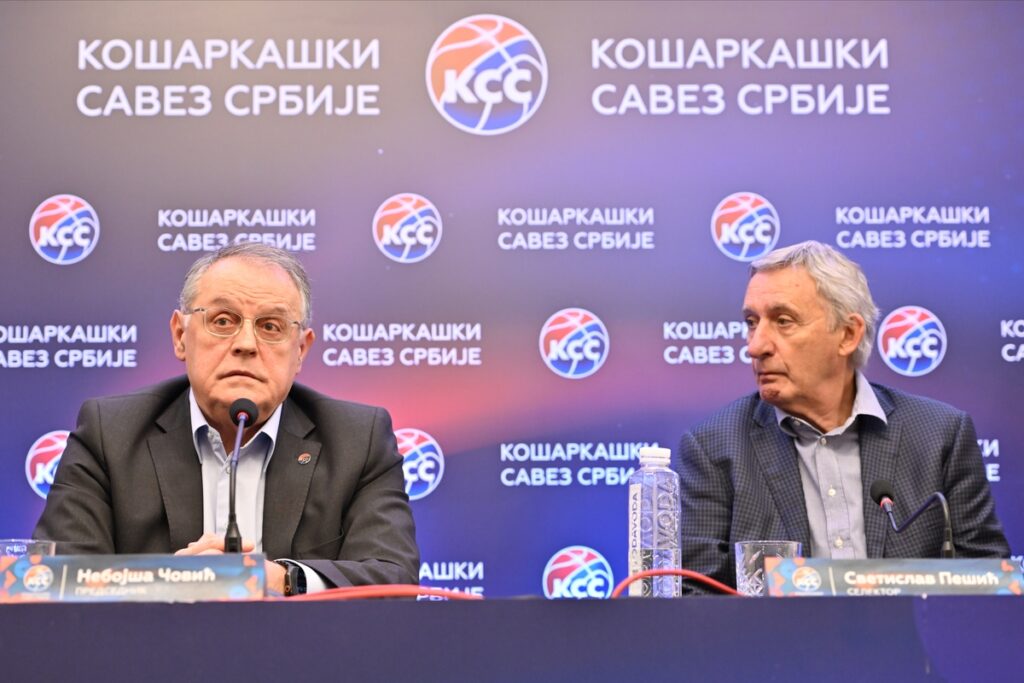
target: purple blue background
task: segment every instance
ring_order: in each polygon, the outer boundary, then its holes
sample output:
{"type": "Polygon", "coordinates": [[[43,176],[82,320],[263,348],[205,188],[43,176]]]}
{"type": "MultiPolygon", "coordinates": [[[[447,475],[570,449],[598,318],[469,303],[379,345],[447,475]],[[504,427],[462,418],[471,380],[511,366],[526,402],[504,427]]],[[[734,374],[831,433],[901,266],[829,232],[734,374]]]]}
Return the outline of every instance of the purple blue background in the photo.
{"type": "Polygon", "coordinates": [[[543,568],[556,550],[580,543],[607,556],[617,580],[625,576],[626,503],[624,487],[508,488],[499,482],[499,443],[552,441],[655,441],[675,448],[680,433],[753,386],[748,365],[668,366],[662,359],[662,322],[737,319],[747,267],[722,255],[710,238],[711,212],[731,192],[754,191],[769,199],[781,216],[781,245],[812,238],[834,243],[836,206],[987,206],[991,230],[991,249],[850,250],[866,272],[883,315],[902,305],[920,305],[938,314],[948,334],[948,350],[938,370],[917,379],[898,376],[873,355],[866,374],[873,380],[953,403],[973,414],[980,437],[999,440],[1000,481],[992,483],[998,510],[1016,554],[1024,543],[1021,366],[1001,360],[1000,320],[1024,318],[1024,246],[1019,225],[1024,165],[1024,6],[1016,3],[4,3],[0,8],[0,228],[0,325],[125,323],[139,325],[137,369],[0,369],[0,536],[29,535],[44,504],[24,480],[25,457],[32,442],[49,430],[73,428],[79,404],[88,397],[123,392],[184,372],[171,353],[167,325],[185,269],[198,254],[158,250],[157,210],[171,208],[314,208],[317,251],[302,255],[314,281],[314,330],[329,322],[482,322],[483,366],[447,368],[333,368],[323,365],[319,340],[298,380],[330,395],[388,407],[396,427],[417,427],[435,437],[446,455],[444,479],[432,494],[413,503],[423,557],[426,562],[484,562],[486,595],[540,594],[543,568]],[[546,97],[528,123],[503,136],[475,136],[458,130],[436,112],[423,83],[427,52],[442,31],[461,18],[483,12],[507,15],[527,27],[542,45],[549,66],[546,97]],[[380,117],[233,117],[214,96],[214,112],[204,118],[86,118],[75,109],[75,95],[85,84],[204,83],[221,92],[232,83],[380,83],[380,117]],[[382,52],[379,71],[233,72],[224,65],[207,72],[78,71],[79,39],[378,38],[382,52]],[[591,39],[626,38],[855,38],[888,39],[889,69],[860,71],[718,70],[667,71],[591,69],[591,39]],[[498,207],[654,207],[655,251],[533,252],[498,249],[498,207]],[[747,116],[735,106],[734,93],[744,82],[890,83],[889,116],[747,116]],[[589,102],[598,83],[722,83],[729,107],[719,116],[601,117],[589,102]],[[82,196],[97,210],[102,226],[100,243],[86,260],[64,268],[41,260],[27,238],[29,219],[38,203],[60,192],[82,196]],[[537,351],[540,327],[553,312],[576,305],[597,313],[611,334],[610,354],[597,374],[577,382],[547,370],[537,351]],[[444,222],[442,243],[426,261],[405,266],[386,259],[372,240],[372,218],[381,202],[400,191],[422,194],[438,207],[444,222]]]}

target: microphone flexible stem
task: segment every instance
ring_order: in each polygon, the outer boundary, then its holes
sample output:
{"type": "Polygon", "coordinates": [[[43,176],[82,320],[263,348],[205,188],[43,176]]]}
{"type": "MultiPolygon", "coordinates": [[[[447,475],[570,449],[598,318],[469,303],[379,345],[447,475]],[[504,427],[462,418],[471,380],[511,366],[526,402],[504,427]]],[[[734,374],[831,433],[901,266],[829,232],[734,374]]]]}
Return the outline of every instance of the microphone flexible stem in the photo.
{"type": "Polygon", "coordinates": [[[955,558],[955,552],[952,540],[952,526],[948,503],[944,495],[940,492],[935,492],[927,498],[921,506],[900,525],[897,525],[890,505],[885,508],[895,533],[901,533],[923,513],[937,502],[941,504],[944,520],[944,538],[941,551],[942,558],[955,558]]]}
{"type": "Polygon", "coordinates": [[[235,510],[235,502],[237,463],[245,428],[247,415],[243,411],[239,416],[236,438],[231,460],[231,467],[229,479],[229,517],[225,535],[224,546],[225,552],[234,553],[241,553],[241,536],[237,524],[235,510]]]}

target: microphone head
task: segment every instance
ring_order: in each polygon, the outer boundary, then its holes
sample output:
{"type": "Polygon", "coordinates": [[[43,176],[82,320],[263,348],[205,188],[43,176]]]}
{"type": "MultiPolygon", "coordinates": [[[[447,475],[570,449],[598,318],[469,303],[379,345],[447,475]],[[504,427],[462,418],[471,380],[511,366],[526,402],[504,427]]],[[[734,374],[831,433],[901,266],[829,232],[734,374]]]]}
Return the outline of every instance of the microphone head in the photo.
{"type": "Polygon", "coordinates": [[[869,495],[875,503],[881,505],[884,498],[892,500],[894,496],[893,486],[889,481],[883,480],[877,480],[871,485],[869,495]]]}
{"type": "Polygon", "coordinates": [[[240,415],[244,414],[247,426],[255,423],[259,415],[259,410],[256,404],[252,400],[245,398],[239,398],[231,404],[229,411],[232,422],[238,426],[240,419],[240,415]]]}

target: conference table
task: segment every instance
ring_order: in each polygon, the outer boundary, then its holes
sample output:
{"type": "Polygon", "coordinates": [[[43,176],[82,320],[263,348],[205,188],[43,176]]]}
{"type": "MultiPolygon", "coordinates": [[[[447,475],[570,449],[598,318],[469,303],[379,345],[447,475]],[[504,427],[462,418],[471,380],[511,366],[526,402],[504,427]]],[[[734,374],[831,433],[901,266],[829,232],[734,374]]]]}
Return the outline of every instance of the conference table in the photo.
{"type": "Polygon", "coordinates": [[[1012,681],[1024,677],[1024,600],[1011,597],[778,598],[694,597],[672,600],[641,599],[549,601],[537,598],[454,601],[381,600],[337,602],[265,602],[36,604],[0,604],[0,680],[107,681],[273,680],[570,682],[575,681],[1012,681]]]}

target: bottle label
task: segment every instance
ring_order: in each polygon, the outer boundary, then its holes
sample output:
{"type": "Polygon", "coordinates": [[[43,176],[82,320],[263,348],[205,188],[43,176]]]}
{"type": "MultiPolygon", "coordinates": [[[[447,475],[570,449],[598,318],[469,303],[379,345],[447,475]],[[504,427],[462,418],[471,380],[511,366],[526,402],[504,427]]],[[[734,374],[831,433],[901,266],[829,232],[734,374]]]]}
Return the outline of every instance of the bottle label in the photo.
{"type": "MultiPolygon", "coordinates": [[[[629,512],[628,516],[629,524],[628,557],[629,561],[628,574],[632,575],[644,569],[641,553],[642,484],[638,483],[629,484],[629,512]]],[[[648,580],[635,581],[629,585],[629,596],[641,596],[643,592],[643,587],[648,580]]]]}

